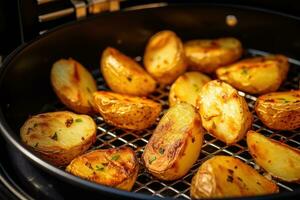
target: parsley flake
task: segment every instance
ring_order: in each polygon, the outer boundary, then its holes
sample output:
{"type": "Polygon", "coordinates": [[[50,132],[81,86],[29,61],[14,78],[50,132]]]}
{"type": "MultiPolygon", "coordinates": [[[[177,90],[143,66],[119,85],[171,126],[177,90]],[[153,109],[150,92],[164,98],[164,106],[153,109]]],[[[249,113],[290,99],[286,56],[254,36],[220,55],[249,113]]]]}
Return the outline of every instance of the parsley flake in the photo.
{"type": "Polygon", "coordinates": [[[149,164],[153,164],[151,163],[154,162],[156,160],[156,156],[152,156],[149,160],[149,164]]]}
{"type": "Polygon", "coordinates": [[[97,171],[103,171],[104,169],[104,165],[100,164],[95,166],[97,171]]]}
{"type": "Polygon", "coordinates": [[[120,155],[116,154],[117,155],[113,155],[111,158],[111,160],[117,161],[120,157],[120,155]]]}
{"type": "Polygon", "coordinates": [[[82,119],[81,118],[77,118],[76,120],[75,118],[75,122],[82,122],[82,119]]]}

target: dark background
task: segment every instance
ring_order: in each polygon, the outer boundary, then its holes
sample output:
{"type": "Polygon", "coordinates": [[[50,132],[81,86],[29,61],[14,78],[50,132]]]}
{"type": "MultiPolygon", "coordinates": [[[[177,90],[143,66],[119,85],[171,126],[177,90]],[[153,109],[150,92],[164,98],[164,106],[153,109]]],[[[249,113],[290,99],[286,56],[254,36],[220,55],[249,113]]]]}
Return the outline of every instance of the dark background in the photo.
{"type": "MultiPolygon", "coordinates": [[[[8,54],[18,46],[24,42],[31,40],[37,36],[40,29],[38,21],[38,15],[37,0],[0,0],[0,55],[5,56],[8,54]]],[[[179,3],[211,3],[234,4],[242,5],[259,7],[265,9],[271,9],[277,11],[291,14],[300,17],[300,1],[294,0],[234,0],[211,0],[207,1],[203,0],[192,1],[184,0],[159,0],[161,1],[153,0],[121,0],[121,5],[124,7],[130,6],[138,4],[158,2],[179,3]]],[[[65,0],[60,1],[65,4],[69,3],[69,1],[65,0]]],[[[50,8],[44,8],[44,11],[48,9],[50,8]]],[[[56,25],[63,23],[62,21],[56,25]]],[[[51,28],[55,26],[53,23],[51,28]]]]}

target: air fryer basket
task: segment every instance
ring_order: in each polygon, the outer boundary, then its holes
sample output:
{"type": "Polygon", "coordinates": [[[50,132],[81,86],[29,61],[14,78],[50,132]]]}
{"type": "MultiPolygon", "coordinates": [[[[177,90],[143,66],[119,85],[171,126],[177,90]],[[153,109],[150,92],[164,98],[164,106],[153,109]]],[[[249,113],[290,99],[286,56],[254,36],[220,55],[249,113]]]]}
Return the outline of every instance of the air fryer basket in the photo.
{"type": "MultiPolygon", "coordinates": [[[[300,55],[300,40],[298,36],[300,32],[300,20],[291,17],[247,8],[203,5],[199,6],[191,5],[177,7],[168,7],[134,11],[120,12],[104,15],[58,28],[33,42],[20,48],[8,57],[0,71],[1,123],[0,128],[7,140],[37,165],[49,172],[68,182],[97,191],[135,198],[142,198],[141,193],[162,197],[178,197],[190,200],[189,191],[191,179],[202,162],[215,155],[231,155],[239,158],[263,174],[263,170],[256,166],[247,149],[246,143],[244,139],[236,144],[228,146],[207,133],[204,135],[205,141],[199,158],[190,171],[182,179],[167,182],[158,180],[152,176],[142,167],[136,182],[131,193],[120,191],[91,183],[72,176],[42,161],[21,145],[19,137],[19,128],[29,115],[50,111],[67,109],[58,100],[54,94],[50,85],[49,74],[53,62],[58,59],[72,57],[83,63],[93,74],[96,79],[99,91],[108,89],[100,73],[99,66],[99,61],[102,50],[107,46],[113,46],[133,57],[140,63],[147,39],[156,32],[163,29],[169,29],[174,31],[184,40],[196,38],[211,38],[227,36],[237,37],[241,40],[245,48],[245,56],[264,55],[270,53],[281,53],[290,57],[291,68],[287,79],[279,90],[299,89],[300,73],[300,61],[293,59],[300,55]],[[237,26],[231,27],[226,24],[225,20],[227,15],[235,15],[238,20],[237,26]]],[[[142,131],[132,131],[119,129],[105,123],[101,117],[99,115],[93,116],[98,127],[97,140],[90,150],[95,149],[128,146],[134,149],[139,159],[156,125],[142,131]]],[[[240,92],[247,100],[250,110],[254,116],[254,122],[252,128],[273,139],[282,141],[293,147],[300,148],[300,130],[288,131],[273,131],[264,126],[257,117],[253,108],[257,97],[240,92]]],[[[149,97],[163,104],[164,112],[168,107],[168,95],[169,87],[160,87],[149,97]]],[[[298,185],[275,180],[279,187],[281,192],[290,192],[295,195],[300,193],[298,185]]]]}

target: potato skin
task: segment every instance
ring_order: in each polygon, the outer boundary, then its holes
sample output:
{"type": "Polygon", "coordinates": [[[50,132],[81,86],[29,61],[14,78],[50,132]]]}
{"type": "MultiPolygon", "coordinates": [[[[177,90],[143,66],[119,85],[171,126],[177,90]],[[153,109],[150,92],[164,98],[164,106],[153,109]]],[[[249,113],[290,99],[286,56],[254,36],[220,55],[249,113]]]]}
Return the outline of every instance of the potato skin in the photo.
{"type": "Polygon", "coordinates": [[[106,82],[111,90],[118,93],[123,94],[127,94],[137,96],[146,96],[154,91],[156,87],[156,82],[138,63],[129,57],[123,54],[116,49],[111,47],[107,47],[103,52],[101,59],[101,71],[106,82]]]}
{"type": "Polygon", "coordinates": [[[204,131],[201,125],[200,117],[192,105],[185,103],[180,103],[169,109],[159,123],[145,148],[142,158],[147,169],[154,176],[162,180],[175,180],[185,175],[197,159],[200,153],[203,140],[204,131]]]}
{"type": "Polygon", "coordinates": [[[296,182],[300,183],[300,150],[289,146],[285,144],[268,138],[254,131],[249,131],[247,134],[247,143],[249,151],[252,156],[257,164],[263,168],[273,176],[287,182],[296,182]]]}
{"type": "Polygon", "coordinates": [[[173,32],[168,30],[164,30],[157,33],[151,37],[146,47],[144,55],[144,65],[146,69],[159,83],[164,84],[170,84],[181,74],[185,71],[187,67],[187,63],[186,63],[184,54],[183,45],[179,37],[173,32]]]}
{"type": "Polygon", "coordinates": [[[42,158],[57,166],[65,166],[71,162],[71,160],[85,152],[96,140],[96,125],[92,118],[86,115],[80,115],[66,111],[60,111],[58,112],[52,112],[35,115],[28,119],[21,128],[20,131],[21,140],[31,149],[38,153],[42,158]]]}
{"type": "Polygon", "coordinates": [[[169,106],[173,106],[177,103],[181,102],[185,102],[190,104],[194,106],[196,106],[196,100],[200,91],[204,84],[211,80],[209,77],[199,72],[187,72],[182,75],[176,79],[176,80],[172,85],[170,89],[169,98],[169,106]]]}
{"type": "Polygon", "coordinates": [[[189,68],[192,70],[200,71],[206,73],[211,73],[215,71],[218,67],[230,64],[234,62],[240,58],[243,50],[240,41],[235,38],[228,37],[230,38],[222,38],[210,40],[209,39],[195,40],[187,41],[184,45],[184,50],[187,60],[189,68]]]}
{"type": "Polygon", "coordinates": [[[66,171],[72,174],[91,181],[104,185],[124,190],[129,191],[131,190],[136,180],[139,169],[138,161],[133,150],[127,147],[121,147],[123,148],[113,149],[95,150],[80,156],[76,158],[67,166],[66,171]]]}
{"type": "Polygon", "coordinates": [[[242,139],[246,133],[250,128],[252,124],[253,118],[250,112],[247,104],[244,97],[238,95],[238,92],[232,87],[228,84],[219,80],[214,80],[205,84],[202,89],[197,101],[197,105],[201,118],[203,127],[217,138],[226,143],[229,144],[235,143],[242,139]]]}
{"type": "Polygon", "coordinates": [[[300,90],[295,90],[297,91],[276,92],[263,95],[258,98],[255,105],[255,110],[260,120],[268,127],[272,129],[279,130],[291,130],[295,129],[300,128],[300,90]]]}
{"type": "Polygon", "coordinates": [[[276,193],[278,192],[278,186],[274,183],[261,175],[251,167],[244,163],[240,159],[229,156],[214,156],[202,164],[195,175],[192,180],[190,194],[192,198],[208,198],[235,197],[250,196],[267,194],[276,193]]]}
{"type": "Polygon", "coordinates": [[[284,80],[285,80],[289,69],[289,65],[287,57],[280,55],[269,55],[262,57],[257,57],[245,59],[234,64],[224,67],[219,68],[216,72],[219,79],[225,81],[230,84],[237,89],[248,93],[255,94],[263,94],[276,91],[284,80]]]}
{"type": "Polygon", "coordinates": [[[56,94],[61,101],[65,105],[70,109],[76,112],[85,114],[89,114],[93,113],[93,98],[92,93],[98,90],[94,79],[90,73],[78,62],[70,58],[68,59],[61,59],[54,63],[51,72],[51,83],[56,94]]]}
{"type": "Polygon", "coordinates": [[[120,128],[135,130],[141,130],[146,128],[150,126],[155,122],[161,111],[161,105],[158,103],[152,100],[140,97],[134,97],[132,96],[119,94],[111,92],[103,91],[98,91],[94,93],[94,101],[96,108],[102,116],[107,123],[111,124],[120,128]]]}

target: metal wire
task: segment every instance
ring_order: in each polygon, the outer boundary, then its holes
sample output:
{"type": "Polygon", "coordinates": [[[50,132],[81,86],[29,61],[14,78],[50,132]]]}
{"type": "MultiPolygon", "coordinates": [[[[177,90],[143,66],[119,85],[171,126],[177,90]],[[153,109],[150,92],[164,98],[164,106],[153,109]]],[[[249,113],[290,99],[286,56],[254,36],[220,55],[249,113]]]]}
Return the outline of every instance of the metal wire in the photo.
{"type": "MultiPolygon", "coordinates": [[[[160,181],[147,172],[142,165],[138,176],[132,191],[140,193],[144,193],[161,197],[172,197],[177,198],[190,199],[189,195],[190,191],[191,180],[199,167],[204,161],[216,155],[228,155],[236,157],[255,168],[258,172],[265,175],[266,173],[255,164],[250,154],[249,155],[245,139],[242,140],[235,144],[229,146],[214,137],[207,132],[204,136],[204,143],[202,147],[201,153],[197,161],[186,175],[180,179],[175,181],[160,181]]],[[[97,136],[97,140],[90,150],[99,149],[111,148],[123,146],[130,146],[136,153],[138,158],[140,159],[145,145],[147,144],[149,139],[159,120],[151,127],[142,131],[131,131],[117,128],[108,124],[99,116],[94,116],[98,129],[97,136]]],[[[257,98],[256,97],[239,91],[240,96],[244,96],[254,117],[252,129],[259,132],[268,137],[285,143],[293,147],[300,149],[300,129],[291,131],[274,131],[267,128],[258,118],[254,110],[254,105],[257,98]]],[[[290,58],[289,60],[291,65],[288,77],[279,90],[280,91],[284,91],[294,89],[299,89],[300,73],[299,74],[300,65],[300,61],[290,58]]],[[[169,87],[159,87],[154,93],[150,95],[150,98],[162,104],[163,110],[159,118],[162,116],[168,108],[168,99],[169,87]]],[[[280,188],[280,192],[292,191],[296,189],[299,189],[300,185],[296,184],[283,182],[276,180],[274,180],[280,188]]],[[[98,69],[93,74],[97,81],[98,89],[101,90],[108,90],[108,89],[98,69]]],[[[252,49],[248,49],[245,56],[265,55],[269,53],[252,49]]],[[[141,58],[140,56],[136,60],[140,62],[141,58]]]]}

